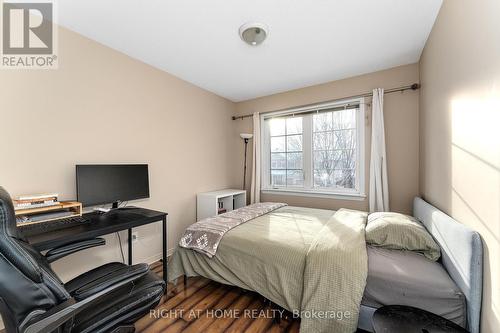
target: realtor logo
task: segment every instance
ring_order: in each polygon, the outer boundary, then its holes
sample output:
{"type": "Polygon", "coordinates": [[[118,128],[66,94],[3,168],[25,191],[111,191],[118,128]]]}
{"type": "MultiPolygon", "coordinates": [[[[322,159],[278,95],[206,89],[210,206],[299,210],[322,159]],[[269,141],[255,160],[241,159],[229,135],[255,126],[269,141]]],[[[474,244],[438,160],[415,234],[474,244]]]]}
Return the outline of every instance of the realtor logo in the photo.
{"type": "Polygon", "coordinates": [[[54,13],[54,3],[46,1],[42,2],[2,2],[2,51],[1,68],[43,68],[48,69],[53,68],[57,68],[57,57],[54,52],[55,50],[55,36],[53,23],[54,13]]]}

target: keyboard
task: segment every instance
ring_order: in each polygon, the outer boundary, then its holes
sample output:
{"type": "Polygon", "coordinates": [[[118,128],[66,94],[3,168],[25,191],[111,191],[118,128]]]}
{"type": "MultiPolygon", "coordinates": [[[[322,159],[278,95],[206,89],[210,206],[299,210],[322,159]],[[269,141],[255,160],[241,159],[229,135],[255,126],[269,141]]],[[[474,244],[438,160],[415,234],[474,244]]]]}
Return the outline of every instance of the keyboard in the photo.
{"type": "Polygon", "coordinates": [[[18,226],[22,233],[26,236],[48,232],[62,229],[76,226],[88,223],[90,220],[87,218],[80,216],[73,217],[63,218],[51,221],[34,223],[25,225],[18,225],[18,226]]]}

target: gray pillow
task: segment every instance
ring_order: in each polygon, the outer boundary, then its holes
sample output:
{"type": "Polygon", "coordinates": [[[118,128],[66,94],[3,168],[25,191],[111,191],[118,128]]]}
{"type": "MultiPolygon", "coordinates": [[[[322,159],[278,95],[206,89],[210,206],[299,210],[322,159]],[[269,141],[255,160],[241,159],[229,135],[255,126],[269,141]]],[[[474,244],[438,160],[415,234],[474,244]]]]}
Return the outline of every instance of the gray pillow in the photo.
{"type": "Polygon", "coordinates": [[[406,250],[420,252],[430,259],[436,261],[440,256],[440,249],[438,245],[420,222],[413,217],[402,214],[390,212],[377,212],[369,215],[366,230],[366,240],[368,244],[384,248],[398,250],[406,250]]]}

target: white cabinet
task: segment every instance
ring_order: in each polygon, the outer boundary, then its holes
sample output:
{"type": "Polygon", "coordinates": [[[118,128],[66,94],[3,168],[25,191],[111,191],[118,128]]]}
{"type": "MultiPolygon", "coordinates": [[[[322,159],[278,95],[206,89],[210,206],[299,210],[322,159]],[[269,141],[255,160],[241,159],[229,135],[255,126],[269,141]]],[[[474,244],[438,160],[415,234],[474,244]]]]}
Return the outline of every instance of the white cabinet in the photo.
{"type": "Polygon", "coordinates": [[[200,193],[197,196],[197,221],[208,217],[212,217],[216,215],[246,206],[246,190],[226,189],[216,191],[200,193]]]}

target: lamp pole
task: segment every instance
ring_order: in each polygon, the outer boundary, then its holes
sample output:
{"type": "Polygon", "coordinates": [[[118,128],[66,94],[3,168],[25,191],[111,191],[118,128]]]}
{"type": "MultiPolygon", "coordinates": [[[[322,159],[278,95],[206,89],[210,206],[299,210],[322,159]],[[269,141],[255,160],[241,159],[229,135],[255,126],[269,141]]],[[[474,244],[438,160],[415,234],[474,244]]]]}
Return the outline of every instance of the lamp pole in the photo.
{"type": "Polygon", "coordinates": [[[247,146],[249,141],[253,136],[253,134],[247,133],[241,133],[240,136],[244,141],[245,146],[244,149],[244,166],[243,185],[243,190],[246,190],[245,186],[246,184],[246,178],[247,160],[247,146]]]}
{"type": "Polygon", "coordinates": [[[244,138],[245,147],[244,150],[244,171],[243,184],[243,188],[241,189],[245,190],[246,181],[246,177],[247,161],[247,145],[249,140],[248,138],[244,138]]]}

